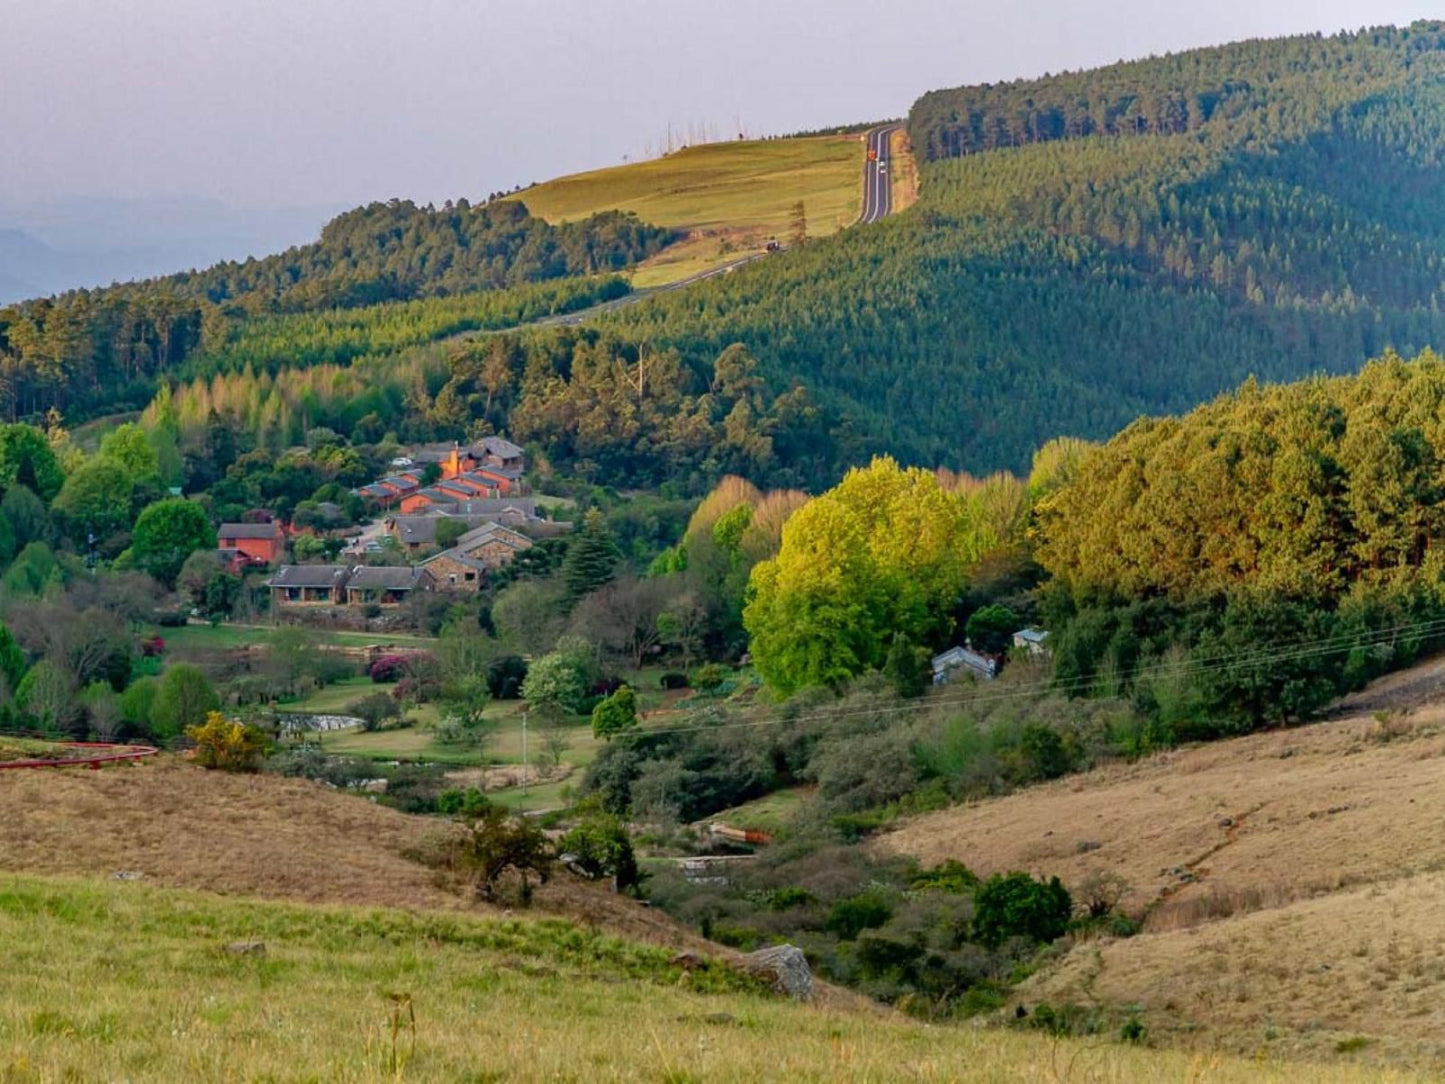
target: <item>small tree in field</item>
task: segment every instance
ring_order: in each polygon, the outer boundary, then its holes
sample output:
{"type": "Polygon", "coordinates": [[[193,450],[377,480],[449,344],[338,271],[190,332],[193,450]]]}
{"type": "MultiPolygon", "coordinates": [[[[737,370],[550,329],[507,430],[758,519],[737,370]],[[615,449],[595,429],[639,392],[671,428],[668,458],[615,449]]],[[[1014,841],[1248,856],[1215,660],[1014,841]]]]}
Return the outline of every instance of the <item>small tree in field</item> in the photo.
{"type": "Polygon", "coordinates": [[[610,742],[612,737],[636,728],[637,724],[637,709],[635,693],[628,685],[622,685],[617,691],[595,706],[592,713],[592,727],[594,736],[610,742]]]}
{"type": "Polygon", "coordinates": [[[539,826],[526,818],[513,818],[499,806],[489,805],[465,823],[463,834],[453,844],[449,859],[452,870],[468,880],[475,895],[490,902],[494,897],[498,882],[509,869],[517,872],[522,880],[524,902],[528,897],[527,874],[534,871],[544,883],[550,875],[553,858],[553,846],[539,826]]]}
{"type": "Polygon", "coordinates": [[[564,757],[571,746],[571,732],[565,724],[564,713],[553,703],[541,707],[537,713],[540,717],[543,753],[554,769],[560,767],[564,757]]]}

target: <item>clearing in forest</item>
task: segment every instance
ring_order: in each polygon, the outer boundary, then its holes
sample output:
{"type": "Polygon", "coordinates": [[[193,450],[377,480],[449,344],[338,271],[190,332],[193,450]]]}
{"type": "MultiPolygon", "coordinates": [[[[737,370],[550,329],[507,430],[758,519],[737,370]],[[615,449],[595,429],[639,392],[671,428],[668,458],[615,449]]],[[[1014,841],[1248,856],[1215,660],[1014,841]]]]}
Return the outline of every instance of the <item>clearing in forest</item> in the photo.
{"type": "Polygon", "coordinates": [[[851,224],[859,214],[864,156],[864,133],[846,135],[712,143],[686,148],[660,158],[566,176],[534,186],[514,195],[533,213],[555,224],[613,209],[636,213],[643,221],[678,230],[685,237],[641,265],[632,280],[638,288],[666,284],[762,249],[770,237],[786,244],[794,205],[804,202],[809,237],[825,237],[851,224]]]}

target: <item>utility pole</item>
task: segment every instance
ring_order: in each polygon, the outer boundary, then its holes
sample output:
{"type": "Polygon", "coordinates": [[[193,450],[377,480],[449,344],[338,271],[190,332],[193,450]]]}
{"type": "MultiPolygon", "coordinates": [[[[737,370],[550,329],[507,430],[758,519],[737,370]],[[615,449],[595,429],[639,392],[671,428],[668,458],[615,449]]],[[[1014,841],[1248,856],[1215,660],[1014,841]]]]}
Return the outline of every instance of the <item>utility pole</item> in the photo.
{"type": "Polygon", "coordinates": [[[528,749],[527,745],[528,729],[528,711],[523,711],[522,716],[522,756],[523,778],[522,788],[524,802],[528,792],[528,749]]]}

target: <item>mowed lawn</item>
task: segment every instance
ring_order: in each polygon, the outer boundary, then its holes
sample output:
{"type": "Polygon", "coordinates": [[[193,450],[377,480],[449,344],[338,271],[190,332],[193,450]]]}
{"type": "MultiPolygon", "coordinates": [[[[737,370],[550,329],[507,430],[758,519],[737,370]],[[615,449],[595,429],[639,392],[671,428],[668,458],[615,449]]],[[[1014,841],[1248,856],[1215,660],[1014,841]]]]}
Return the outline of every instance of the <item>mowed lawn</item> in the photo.
{"type": "Polygon", "coordinates": [[[810,237],[827,236],[852,223],[859,213],[865,148],[861,133],[851,135],[715,143],[691,147],[657,159],[571,175],[537,185],[513,197],[524,202],[531,212],[557,224],[613,209],[636,213],[644,221],[698,236],[678,242],[642,265],[633,277],[635,287],[663,285],[759,249],[771,236],[786,241],[794,204],[804,202],[810,237]]]}
{"type": "MultiPolygon", "coordinates": [[[[268,644],[276,629],[270,626],[226,624],[215,625],[192,624],[182,627],[157,628],[157,632],[165,641],[168,648],[185,649],[230,649],[255,644],[268,644]]],[[[366,633],[316,629],[308,629],[316,643],[353,647],[365,647],[374,645],[429,649],[436,646],[436,638],[394,633],[366,633]]]]}

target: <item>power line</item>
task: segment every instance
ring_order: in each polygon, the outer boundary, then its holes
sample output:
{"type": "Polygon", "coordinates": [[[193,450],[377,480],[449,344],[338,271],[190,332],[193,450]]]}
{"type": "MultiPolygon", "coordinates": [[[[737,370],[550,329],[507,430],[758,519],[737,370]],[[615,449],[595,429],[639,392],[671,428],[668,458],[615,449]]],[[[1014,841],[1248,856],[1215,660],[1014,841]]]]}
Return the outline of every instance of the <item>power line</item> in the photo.
{"type": "MultiPolygon", "coordinates": [[[[1364,634],[1344,634],[1295,642],[1280,649],[1223,653],[1200,660],[1182,663],[1165,662],[1133,669],[1126,676],[1132,680],[1158,673],[1191,676],[1235,667],[1244,668],[1340,653],[1360,647],[1380,646],[1413,633],[1423,636],[1445,633],[1445,618],[1394,626],[1364,634]]],[[[1061,683],[1049,679],[1020,685],[993,693],[963,693],[953,696],[936,696],[911,704],[859,709],[779,715],[734,722],[663,728],[649,728],[637,732],[637,736],[716,731],[896,714],[918,714],[951,708],[1027,698],[1046,692],[1067,693],[1086,689],[1096,683],[1096,678],[1080,678],[1061,683]]]]}

